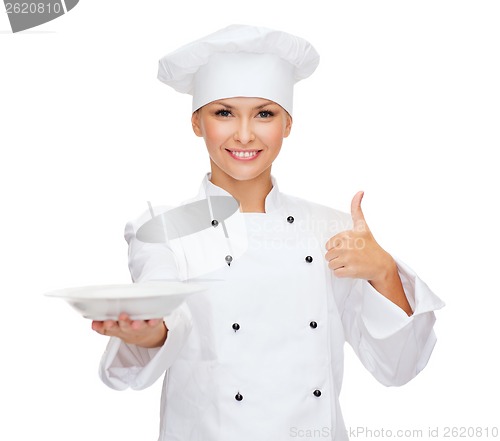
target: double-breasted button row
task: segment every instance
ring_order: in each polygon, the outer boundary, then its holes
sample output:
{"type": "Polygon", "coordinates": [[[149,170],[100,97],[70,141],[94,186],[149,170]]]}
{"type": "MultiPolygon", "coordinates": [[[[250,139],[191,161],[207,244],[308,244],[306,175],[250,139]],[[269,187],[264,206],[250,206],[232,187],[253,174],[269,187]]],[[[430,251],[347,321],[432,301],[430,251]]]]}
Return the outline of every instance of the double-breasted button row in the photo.
{"type": "MultiPolygon", "coordinates": [[[[232,328],[235,332],[239,330],[240,329],[240,325],[236,322],[232,324],[232,328]]],[[[309,324],[309,325],[312,329],[316,329],[318,325],[316,321],[311,321],[309,324]]]]}
{"type": "MultiPolygon", "coordinates": [[[[288,223],[293,223],[295,219],[294,218],[293,216],[288,216],[286,220],[287,220],[288,223]]],[[[214,220],[211,221],[211,225],[214,227],[217,227],[219,223],[218,221],[214,219],[214,220]]]]}
{"type": "MultiPolygon", "coordinates": [[[[243,401],[243,395],[238,391],[234,397],[236,401],[243,401]]],[[[236,322],[232,324],[232,329],[236,332],[240,329],[240,325],[236,322]]],[[[229,254],[225,258],[226,263],[230,266],[233,259],[229,254]]],[[[313,329],[317,329],[318,325],[316,321],[312,321],[308,325],[313,329]]],[[[316,397],[320,397],[322,393],[319,389],[313,390],[313,395],[316,397]]],[[[313,263],[313,257],[309,255],[304,258],[307,263],[313,263]]],[[[293,216],[288,216],[286,220],[290,224],[294,223],[295,220],[293,216]]],[[[212,226],[216,227],[219,223],[215,220],[212,221],[212,226]]]]}
{"type": "MultiPolygon", "coordinates": [[[[313,391],[313,394],[314,396],[319,398],[322,394],[322,392],[318,389],[317,389],[313,391]]],[[[237,401],[241,401],[243,400],[243,396],[242,396],[239,391],[235,396],[235,400],[237,401]]]]}
{"type": "MultiPolygon", "coordinates": [[[[224,258],[229,267],[230,266],[233,259],[234,258],[230,255],[228,255],[224,258]]],[[[313,257],[311,256],[306,256],[305,259],[306,262],[311,263],[313,262],[313,257]]]]}
{"type": "MultiPolygon", "coordinates": [[[[225,258],[225,260],[228,266],[230,266],[233,259],[231,255],[227,255],[225,258]]],[[[215,219],[211,221],[211,224],[214,228],[218,226],[219,224],[219,222],[215,219]]]]}
{"type": "MultiPolygon", "coordinates": [[[[231,255],[227,255],[225,258],[226,263],[230,266],[233,259],[231,255]]],[[[311,256],[306,256],[305,259],[306,262],[311,263],[313,262],[313,257],[311,256]]]]}
{"type": "MultiPolygon", "coordinates": [[[[228,266],[230,266],[233,259],[231,255],[227,255],[225,258],[225,260],[228,266]]],[[[211,224],[214,228],[218,226],[219,224],[219,222],[215,219],[211,221],[211,224]]]]}
{"type": "MultiPolygon", "coordinates": [[[[295,220],[293,216],[292,217],[291,215],[286,218],[287,222],[291,224],[294,223],[295,220]]],[[[309,255],[305,257],[305,261],[309,263],[312,263],[313,261],[313,257],[309,255]]]]}
{"type": "MultiPolygon", "coordinates": [[[[227,255],[225,258],[226,263],[230,266],[233,259],[231,255],[227,255]]],[[[311,263],[313,260],[312,256],[306,256],[305,258],[306,262],[311,263]]],[[[292,223],[294,222],[294,217],[292,216],[288,216],[287,218],[287,222],[292,223]]],[[[211,224],[212,224],[213,227],[217,227],[219,223],[218,222],[217,220],[212,220],[211,224]]]]}

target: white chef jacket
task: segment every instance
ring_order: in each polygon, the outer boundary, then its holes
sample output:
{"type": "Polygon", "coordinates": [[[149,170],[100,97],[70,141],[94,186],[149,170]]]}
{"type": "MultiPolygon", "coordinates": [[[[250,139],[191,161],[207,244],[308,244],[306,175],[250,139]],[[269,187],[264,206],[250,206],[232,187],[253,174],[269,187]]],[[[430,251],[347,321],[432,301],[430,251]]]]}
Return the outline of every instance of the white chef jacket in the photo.
{"type": "MultiPolygon", "coordinates": [[[[414,313],[411,317],[363,280],[335,277],[324,259],[326,241],[335,234],[352,227],[351,216],[345,213],[281,193],[273,176],[273,187],[265,201],[265,213],[239,213],[224,222],[229,241],[220,227],[212,227],[183,239],[182,244],[151,244],[140,242],[134,234],[148,218],[147,214],[126,225],[125,236],[129,244],[129,264],[133,282],[173,278],[179,280],[201,276],[214,279],[207,291],[192,295],[165,320],[169,336],[161,348],[147,349],[128,344],[112,336],[100,363],[100,376],[107,385],[117,390],[146,388],[164,374],[159,441],[257,441],[276,441],[297,439],[297,429],[307,429],[319,439],[348,440],[339,404],[343,370],[343,346],[347,340],[365,367],[383,384],[397,386],[408,382],[426,365],[436,341],[433,329],[435,318],[433,311],[444,304],[409,267],[396,260],[406,294],[414,313]],[[234,257],[229,266],[226,260],[227,254],[234,257]]],[[[230,195],[212,183],[207,173],[196,200],[212,195],[230,195]]]]}

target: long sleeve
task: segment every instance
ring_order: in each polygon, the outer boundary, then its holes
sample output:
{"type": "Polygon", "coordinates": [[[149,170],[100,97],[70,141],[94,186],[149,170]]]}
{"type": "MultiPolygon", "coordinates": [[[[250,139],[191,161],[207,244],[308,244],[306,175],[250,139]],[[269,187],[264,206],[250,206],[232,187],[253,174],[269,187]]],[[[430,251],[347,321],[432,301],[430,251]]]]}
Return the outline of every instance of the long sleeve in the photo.
{"type": "Polygon", "coordinates": [[[100,364],[99,373],[103,382],[110,387],[117,390],[123,390],[129,387],[136,390],[144,389],[152,385],[172,364],[176,359],[183,346],[192,326],[190,311],[184,303],[165,319],[168,329],[168,337],[164,345],[160,348],[149,349],[127,344],[115,337],[111,337],[100,364]]]}
{"type": "Polygon", "coordinates": [[[342,320],[347,340],[363,364],[380,383],[389,386],[398,386],[404,384],[416,376],[426,365],[436,342],[436,338],[433,328],[435,321],[434,311],[445,305],[410,268],[400,261],[396,260],[400,277],[408,300],[414,312],[411,318],[400,308],[374,289],[367,281],[359,280],[352,281],[351,291],[344,300],[342,320]]]}
{"type": "MultiPolygon", "coordinates": [[[[182,304],[168,316],[164,318],[168,331],[167,340],[161,348],[150,349],[128,344],[115,337],[111,337],[100,362],[99,374],[103,382],[113,389],[122,390],[128,387],[135,389],[143,389],[151,385],[173,364],[182,348],[191,330],[192,324],[190,311],[186,304],[182,304]]],[[[153,280],[178,280],[178,267],[175,255],[167,244],[157,244],[140,242],[136,237],[137,228],[145,221],[145,214],[136,221],[127,223],[125,230],[125,238],[129,245],[129,267],[133,282],[143,282],[153,280]]]]}

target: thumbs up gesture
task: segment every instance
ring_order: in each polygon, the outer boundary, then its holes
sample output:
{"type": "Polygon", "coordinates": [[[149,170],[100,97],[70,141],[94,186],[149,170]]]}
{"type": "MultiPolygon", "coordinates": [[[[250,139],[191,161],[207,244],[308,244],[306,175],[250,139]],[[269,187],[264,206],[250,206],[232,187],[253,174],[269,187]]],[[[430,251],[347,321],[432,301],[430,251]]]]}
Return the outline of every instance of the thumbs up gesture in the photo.
{"type": "Polygon", "coordinates": [[[325,246],[327,250],[325,257],[329,266],[337,277],[348,277],[368,280],[375,289],[402,309],[410,316],[413,312],[406,297],[399,275],[396,263],[390,254],[383,249],[375,240],[367,224],[361,207],[361,203],[364,193],[359,191],[352,199],[351,208],[351,215],[353,222],[353,230],[343,231],[330,238],[325,246]]]}
{"type": "Polygon", "coordinates": [[[393,259],[375,240],[367,224],[361,207],[361,203],[364,193],[359,191],[352,199],[351,208],[351,215],[353,222],[353,226],[352,230],[343,231],[330,238],[326,244],[327,251],[325,258],[328,262],[328,266],[332,269],[337,277],[347,277],[364,279],[369,281],[373,284],[385,279],[389,271],[397,271],[395,263],[393,259]]]}

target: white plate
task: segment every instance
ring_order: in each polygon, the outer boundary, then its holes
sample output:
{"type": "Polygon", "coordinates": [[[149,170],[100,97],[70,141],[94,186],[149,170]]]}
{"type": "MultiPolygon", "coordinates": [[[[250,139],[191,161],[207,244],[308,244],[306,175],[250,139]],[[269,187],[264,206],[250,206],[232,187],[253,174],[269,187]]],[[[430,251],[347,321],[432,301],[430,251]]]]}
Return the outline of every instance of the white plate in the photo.
{"type": "Polygon", "coordinates": [[[187,296],[208,289],[205,285],[189,282],[161,281],[139,283],[107,285],[98,285],[70,288],[49,292],[45,296],[61,298],[65,300],[84,317],[93,320],[117,320],[120,313],[125,312],[134,320],[144,320],[163,317],[169,314],[185,300],[187,296]]]}

